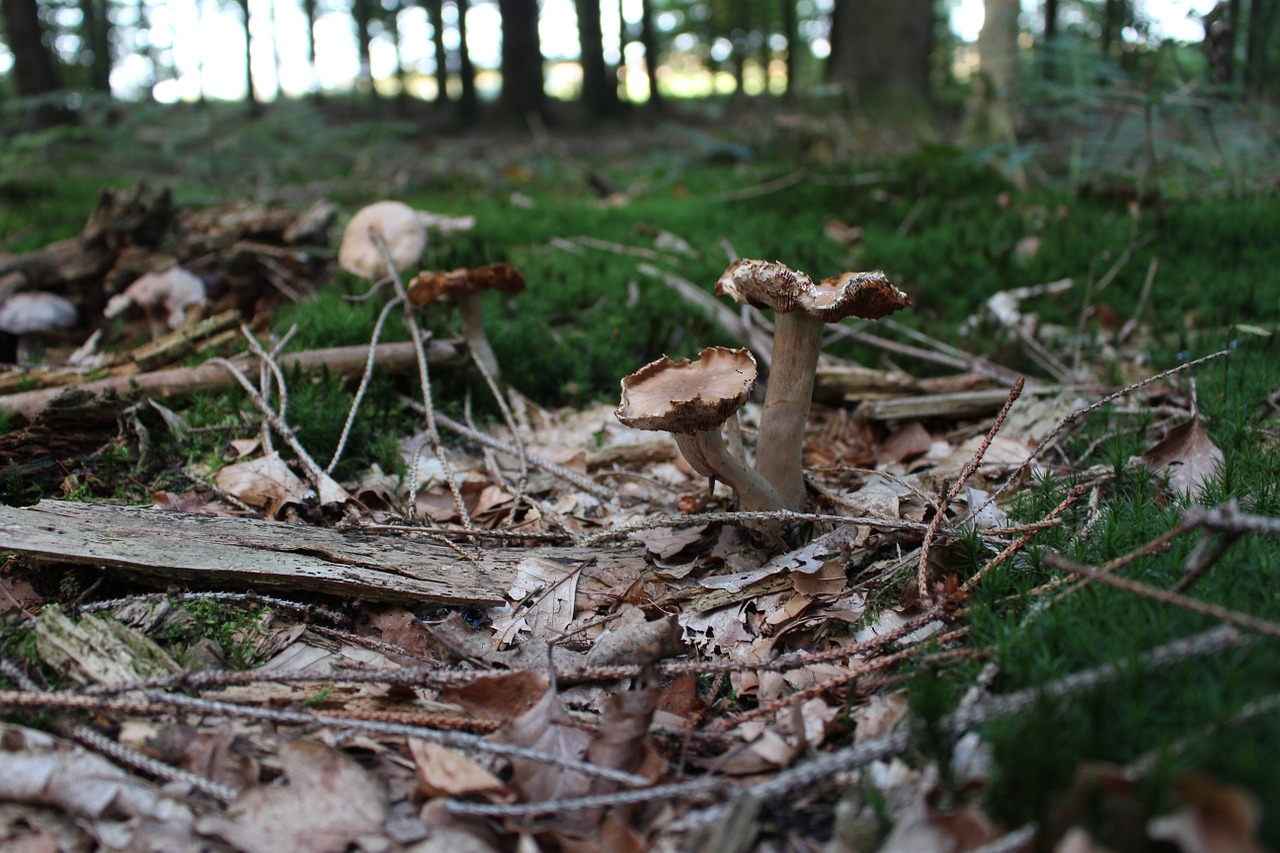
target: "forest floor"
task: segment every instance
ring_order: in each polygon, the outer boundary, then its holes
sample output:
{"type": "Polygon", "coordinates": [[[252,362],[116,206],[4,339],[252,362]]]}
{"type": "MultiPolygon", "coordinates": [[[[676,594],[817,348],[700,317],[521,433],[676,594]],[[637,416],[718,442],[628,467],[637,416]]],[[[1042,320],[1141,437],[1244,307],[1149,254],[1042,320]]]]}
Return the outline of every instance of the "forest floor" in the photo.
{"type": "Polygon", "coordinates": [[[107,121],[6,138],[0,151],[0,295],[40,289],[71,300],[73,325],[11,341],[20,364],[0,373],[0,613],[1,837],[6,849],[743,851],[1260,850],[1280,845],[1280,767],[1260,744],[1280,742],[1280,597],[1280,317],[1273,134],[1256,114],[1170,106],[1156,118],[1097,115],[1014,147],[902,146],[825,110],[758,109],[728,103],[683,120],[429,133],[411,119],[359,120],[294,104],[251,122],[222,109],[130,110],[107,121]],[[757,391],[738,411],[744,459],[757,458],[776,316],[716,295],[714,285],[736,257],[776,260],[819,277],[880,268],[912,304],[888,318],[828,325],[802,446],[804,511],[737,512],[734,491],[694,471],[667,435],[627,428],[615,417],[620,379],[661,356],[695,358],[707,346],[746,347],[761,367],[757,391]],[[352,213],[381,198],[412,204],[429,227],[422,258],[379,287],[337,266],[338,244],[352,213]],[[452,307],[405,303],[429,271],[508,276],[509,264],[527,288],[480,298],[499,373],[485,367],[452,307]],[[139,277],[177,264],[199,278],[204,296],[186,305],[111,302],[139,277]]]}

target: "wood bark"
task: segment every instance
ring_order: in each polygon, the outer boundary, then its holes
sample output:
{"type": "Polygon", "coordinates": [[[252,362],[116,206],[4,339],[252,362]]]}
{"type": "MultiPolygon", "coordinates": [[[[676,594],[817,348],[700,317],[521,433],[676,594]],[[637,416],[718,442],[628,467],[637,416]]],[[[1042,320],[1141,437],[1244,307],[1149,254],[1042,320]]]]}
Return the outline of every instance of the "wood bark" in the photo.
{"type": "Polygon", "coordinates": [[[605,116],[615,114],[619,106],[616,83],[610,78],[604,56],[600,0],[576,0],[583,79],[582,100],[588,112],[595,116],[605,116]]]}
{"type": "Polygon", "coordinates": [[[456,0],[458,37],[459,35],[458,63],[461,86],[458,107],[458,119],[465,124],[474,121],[478,111],[478,102],[475,81],[475,71],[468,47],[466,18],[469,11],[469,0],[456,0]]]}
{"type": "MultiPolygon", "coordinates": [[[[207,363],[193,368],[184,367],[160,370],[128,376],[119,376],[78,384],[73,387],[92,394],[112,390],[122,394],[135,391],[151,398],[196,393],[230,385],[235,381],[226,368],[218,364],[207,363]]],[[[277,361],[284,368],[316,369],[323,367],[342,373],[354,373],[363,369],[368,351],[365,344],[281,355],[277,361]]],[[[65,391],[67,387],[55,387],[0,396],[0,412],[30,420],[36,417],[52,400],[65,391]]],[[[389,370],[407,370],[417,365],[413,343],[379,344],[376,356],[376,365],[389,370]]],[[[444,341],[432,341],[428,346],[428,362],[450,361],[456,357],[456,348],[444,341]]],[[[243,370],[250,370],[256,359],[242,357],[231,361],[243,370]]]]}
{"type": "Polygon", "coordinates": [[[545,110],[545,98],[543,84],[543,60],[538,29],[539,11],[538,0],[497,0],[502,22],[502,82],[501,105],[509,117],[523,120],[531,114],[542,115],[545,110]]]}
{"type": "Polygon", "coordinates": [[[827,71],[829,80],[847,85],[864,113],[911,120],[927,109],[929,90],[929,58],[932,47],[933,5],[931,0],[836,0],[832,22],[832,50],[827,71]]]}
{"type": "Polygon", "coordinates": [[[578,595],[594,595],[619,582],[638,578],[647,565],[636,551],[603,551],[573,547],[503,548],[461,545],[459,549],[417,538],[339,531],[311,526],[222,516],[188,514],[148,508],[93,505],[45,500],[29,508],[0,507],[0,550],[21,553],[43,562],[85,564],[161,587],[239,588],[265,592],[312,593],[390,602],[491,606],[502,603],[522,560],[535,559],[582,571],[578,595]]]}
{"type": "MultiPolygon", "coordinates": [[[[37,0],[0,0],[0,15],[3,19],[7,45],[14,58],[13,76],[18,96],[23,97],[38,97],[56,92],[61,86],[51,47],[41,22],[37,0]]],[[[27,110],[23,116],[25,125],[32,130],[71,120],[71,115],[66,111],[47,101],[27,110]]]]}

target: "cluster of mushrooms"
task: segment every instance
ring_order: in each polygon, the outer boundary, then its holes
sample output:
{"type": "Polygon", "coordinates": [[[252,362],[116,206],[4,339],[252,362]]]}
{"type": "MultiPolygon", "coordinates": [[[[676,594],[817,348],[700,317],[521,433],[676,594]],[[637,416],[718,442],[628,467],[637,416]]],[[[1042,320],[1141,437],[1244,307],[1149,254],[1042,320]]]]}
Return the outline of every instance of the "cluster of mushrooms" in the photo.
{"type": "Polygon", "coordinates": [[[907,295],[893,286],[882,272],[848,272],[815,283],[809,276],[779,263],[744,259],[734,262],[716,283],[716,293],[760,309],[771,308],[776,316],[769,377],[758,436],[755,469],[725,447],[721,428],[750,397],[757,376],[756,361],[746,348],[708,347],[693,361],[660,358],[623,379],[617,418],[629,427],[670,432],[689,465],[700,474],[731,486],[743,511],[804,510],[807,498],[803,474],[803,442],[825,325],[851,316],[876,320],[912,304],[907,295]]]}

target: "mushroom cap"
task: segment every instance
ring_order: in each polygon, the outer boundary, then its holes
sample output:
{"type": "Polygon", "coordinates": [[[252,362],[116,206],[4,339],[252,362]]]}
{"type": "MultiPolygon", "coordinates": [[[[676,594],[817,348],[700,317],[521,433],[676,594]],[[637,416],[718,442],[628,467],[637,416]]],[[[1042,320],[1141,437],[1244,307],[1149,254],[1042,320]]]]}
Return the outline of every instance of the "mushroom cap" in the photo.
{"type": "Polygon", "coordinates": [[[104,308],[104,317],[109,318],[117,316],[133,305],[145,308],[162,308],[169,313],[167,319],[170,328],[179,328],[185,320],[186,308],[206,302],[206,292],[203,280],[183,267],[175,265],[161,272],[149,272],[132,282],[123,292],[112,297],[104,308]]]}
{"type": "Polygon", "coordinates": [[[646,365],[621,381],[621,404],[614,414],[621,423],[638,429],[666,431],[677,434],[691,434],[717,428],[746,402],[755,383],[757,372],[755,360],[746,348],[709,347],[701,351],[696,361],[673,360],[666,356],[646,365]]]}
{"type": "Polygon", "coordinates": [[[803,312],[830,324],[851,316],[867,319],[879,319],[912,304],[909,297],[893,285],[881,271],[859,272],[845,272],[816,284],[807,274],[778,263],[748,259],[741,259],[732,263],[716,283],[716,293],[759,308],[769,308],[778,313],[803,312]]]}
{"type": "Polygon", "coordinates": [[[78,313],[75,305],[62,297],[49,292],[18,292],[8,297],[0,306],[0,331],[16,335],[22,335],[54,329],[67,328],[75,323],[78,313]]]}
{"type": "Polygon", "coordinates": [[[525,290],[527,284],[521,274],[508,263],[499,262],[475,268],[461,268],[446,272],[434,271],[422,271],[408,284],[407,297],[412,304],[424,305],[439,299],[456,299],[461,293],[492,289],[511,294],[519,293],[525,290]]]}
{"type": "Polygon", "coordinates": [[[414,209],[405,204],[397,201],[379,201],[361,208],[347,224],[339,251],[339,263],[342,268],[356,275],[372,280],[387,273],[381,254],[369,233],[371,229],[377,229],[387,243],[392,259],[398,270],[405,270],[418,262],[426,245],[427,231],[414,209]]]}

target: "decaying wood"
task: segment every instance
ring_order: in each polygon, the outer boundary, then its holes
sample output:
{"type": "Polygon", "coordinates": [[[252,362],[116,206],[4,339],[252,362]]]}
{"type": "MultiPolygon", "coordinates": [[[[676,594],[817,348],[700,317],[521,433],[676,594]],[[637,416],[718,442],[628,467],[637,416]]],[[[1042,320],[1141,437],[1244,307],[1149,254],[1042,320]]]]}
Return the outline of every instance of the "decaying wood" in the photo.
{"type": "Polygon", "coordinates": [[[923,390],[920,381],[905,372],[880,370],[847,363],[819,364],[816,376],[815,399],[855,401],[918,393],[923,390]]]}
{"type": "Polygon", "coordinates": [[[583,571],[579,594],[613,585],[620,578],[636,579],[646,566],[639,553],[566,547],[468,549],[472,559],[464,559],[456,549],[421,539],[341,532],[312,526],[217,516],[201,516],[147,508],[101,506],[46,500],[27,508],[0,507],[0,551],[13,551],[50,562],[87,564],[164,587],[174,585],[315,593],[383,601],[496,605],[514,582],[520,562],[533,557],[583,571]]]}
{"type": "MultiPolygon", "coordinates": [[[[231,385],[234,380],[224,368],[215,364],[204,364],[193,368],[176,368],[84,382],[74,386],[92,394],[109,389],[123,394],[135,389],[146,396],[160,397],[201,392],[231,385]]],[[[312,370],[324,367],[339,373],[353,373],[363,369],[368,353],[366,344],[284,354],[278,360],[282,368],[312,370]]],[[[66,389],[57,387],[0,396],[0,412],[31,420],[53,399],[66,389]]],[[[410,369],[417,364],[413,343],[379,344],[376,356],[376,365],[388,370],[410,369]]],[[[450,342],[432,340],[427,347],[428,362],[439,363],[456,360],[457,348],[450,342]]],[[[248,368],[255,360],[245,357],[232,361],[243,368],[248,368]]]]}
{"type": "MultiPolygon", "coordinates": [[[[856,409],[858,417],[873,420],[892,420],[940,417],[962,418],[988,414],[999,410],[1008,397],[1008,389],[993,389],[931,394],[866,401],[856,409]]],[[[1031,395],[1056,395],[1072,389],[1068,386],[1039,386],[1032,388],[1028,387],[1024,393],[1031,395]]]]}

